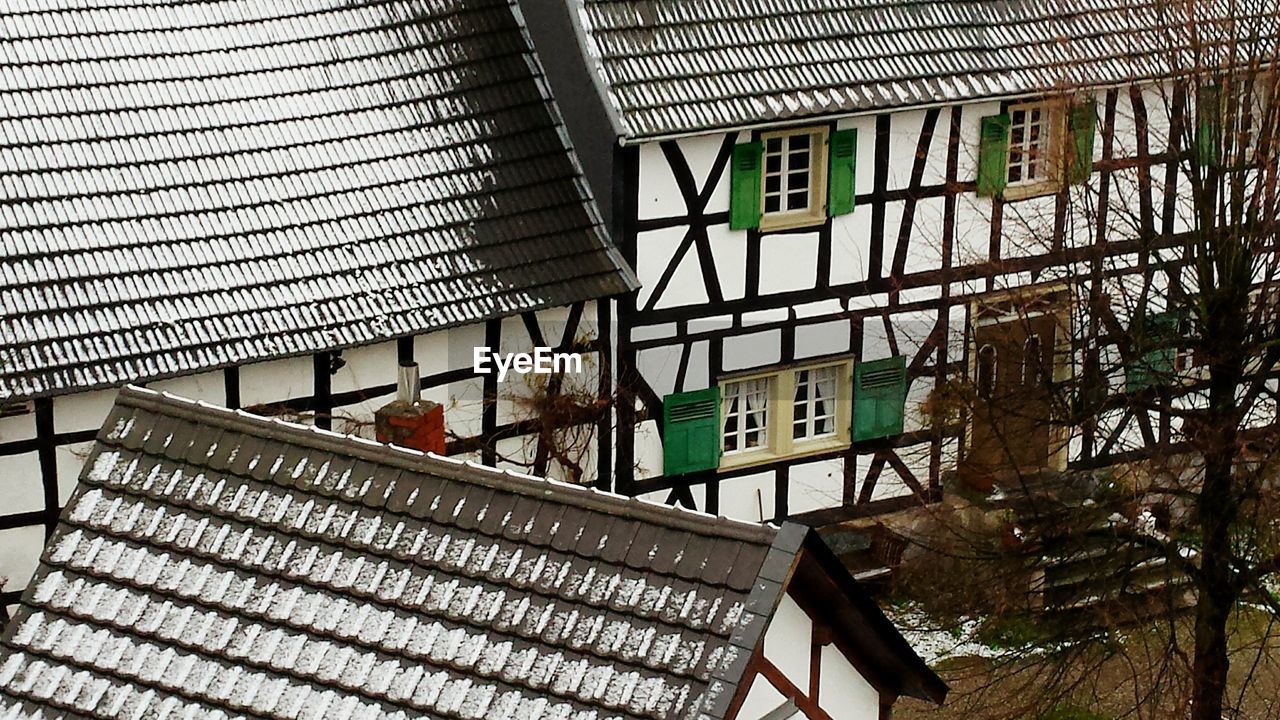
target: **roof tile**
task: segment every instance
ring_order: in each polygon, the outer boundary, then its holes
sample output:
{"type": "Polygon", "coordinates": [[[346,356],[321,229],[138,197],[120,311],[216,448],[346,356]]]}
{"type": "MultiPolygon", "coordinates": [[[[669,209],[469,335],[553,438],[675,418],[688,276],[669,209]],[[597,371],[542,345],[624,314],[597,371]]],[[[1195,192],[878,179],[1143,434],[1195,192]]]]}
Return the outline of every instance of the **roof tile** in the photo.
{"type": "Polygon", "coordinates": [[[1239,6],[1217,2],[1171,5],[1148,0],[976,0],[971,2],[855,0],[721,0],[712,3],[683,0],[574,0],[589,57],[620,119],[622,136],[632,139],[679,135],[818,116],[1037,93],[1051,89],[1104,85],[1168,75],[1176,68],[1201,64],[1179,56],[1178,49],[1190,46],[1186,28],[1195,27],[1205,47],[1226,33],[1208,28],[1238,27],[1261,38],[1258,57],[1272,57],[1277,36],[1276,7],[1268,3],[1239,6]],[[1234,12],[1233,23],[1220,22],[1226,12],[1234,12]]]}
{"type": "Polygon", "coordinates": [[[306,707],[317,717],[429,715],[463,720],[500,701],[509,717],[525,717],[536,702],[559,717],[682,719],[703,703],[713,674],[727,688],[740,653],[725,650],[761,632],[762,618],[742,610],[765,586],[735,589],[673,574],[674,559],[655,570],[658,553],[695,545],[709,556],[759,564],[779,533],[769,528],[718,522],[613,496],[346,439],[321,431],[127,389],[110,417],[134,425],[128,432],[103,432],[85,476],[47,550],[31,589],[0,649],[0,714],[60,692],[69,711],[88,715],[105,695],[76,692],[85,682],[100,688],[116,683],[136,714],[172,707],[200,716],[279,713],[306,707]]]}
{"type": "Polygon", "coordinates": [[[4,5],[6,64],[0,75],[7,113],[0,123],[0,193],[11,200],[0,208],[0,325],[11,329],[0,349],[0,398],[48,395],[368,343],[628,291],[636,282],[601,228],[511,0],[382,0],[341,6],[306,0],[213,0],[203,4],[61,6],[48,0],[21,0],[4,5]]]}

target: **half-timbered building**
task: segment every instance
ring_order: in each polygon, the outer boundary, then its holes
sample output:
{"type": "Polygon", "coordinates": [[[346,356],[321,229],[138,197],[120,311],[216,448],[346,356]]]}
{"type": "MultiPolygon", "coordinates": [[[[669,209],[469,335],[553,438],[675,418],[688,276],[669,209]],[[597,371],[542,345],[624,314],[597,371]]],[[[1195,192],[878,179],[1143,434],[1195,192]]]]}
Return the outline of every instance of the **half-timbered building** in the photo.
{"type": "Polygon", "coordinates": [[[473,373],[475,348],[514,353],[542,346],[578,351],[595,369],[582,375],[588,391],[609,395],[599,356],[610,348],[611,306],[596,300],[634,288],[634,278],[606,238],[515,6],[503,0],[330,2],[233,0],[128,5],[18,0],[0,10],[0,471],[0,571],[6,604],[17,601],[121,384],[142,383],[229,407],[291,417],[356,432],[395,394],[399,363],[417,362],[426,399],[443,404],[450,452],[493,464],[506,457],[540,473],[563,474],[531,429],[536,418],[491,375],[473,373]]]}
{"type": "MultiPolygon", "coordinates": [[[[1101,462],[1169,437],[1169,421],[1131,409],[1072,432],[1029,421],[1050,411],[1030,388],[1046,373],[1059,380],[1109,352],[1105,329],[1081,307],[1123,297],[1124,279],[1175,271],[1177,257],[1152,250],[1188,228],[1185,136],[1202,95],[1172,81],[1170,27],[1188,21],[1172,3],[1061,2],[873,3],[856,0],[699,3],[659,0],[524,0],[541,55],[579,59],[547,63],[593,186],[613,189],[606,209],[615,237],[643,288],[620,302],[617,370],[621,392],[635,399],[620,407],[615,488],[755,521],[786,516],[829,521],[939,499],[945,475],[958,469],[977,477],[999,466],[1058,467],[1101,462]],[[1025,394],[1019,410],[985,415],[948,412],[948,378],[970,378],[986,394],[1025,394]]],[[[1139,368],[1105,379],[1116,393],[1140,388],[1139,368]]],[[[1273,30],[1275,11],[1240,18],[1273,30]]],[[[1158,291],[1142,311],[1157,317],[1165,300],[1158,291]]]]}

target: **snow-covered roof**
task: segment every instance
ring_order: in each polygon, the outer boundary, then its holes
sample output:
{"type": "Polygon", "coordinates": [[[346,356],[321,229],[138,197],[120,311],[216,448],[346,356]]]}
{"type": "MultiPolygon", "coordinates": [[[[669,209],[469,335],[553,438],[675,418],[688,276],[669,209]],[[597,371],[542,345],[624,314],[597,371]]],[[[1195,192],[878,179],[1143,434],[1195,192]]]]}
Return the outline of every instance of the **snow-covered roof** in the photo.
{"type": "Polygon", "coordinates": [[[1275,39],[1280,7],[1276,0],[1183,3],[1160,0],[724,0],[709,3],[684,0],[571,0],[585,47],[625,138],[644,139],[821,116],[1018,95],[1081,86],[1098,86],[1166,76],[1195,63],[1177,54],[1191,32],[1207,43],[1226,37],[1275,39]]]}
{"type": "Polygon", "coordinates": [[[809,530],[794,524],[778,528],[742,523],[400,449],[129,387],[122,391],[0,649],[0,718],[36,717],[38,707],[101,717],[184,717],[573,719],[722,717],[809,530]]]}
{"type": "Polygon", "coordinates": [[[625,292],[636,282],[603,232],[517,11],[509,0],[380,0],[342,3],[325,0],[82,1],[5,0],[0,22],[0,399],[37,396],[180,374],[261,359],[333,349],[625,292]]]}

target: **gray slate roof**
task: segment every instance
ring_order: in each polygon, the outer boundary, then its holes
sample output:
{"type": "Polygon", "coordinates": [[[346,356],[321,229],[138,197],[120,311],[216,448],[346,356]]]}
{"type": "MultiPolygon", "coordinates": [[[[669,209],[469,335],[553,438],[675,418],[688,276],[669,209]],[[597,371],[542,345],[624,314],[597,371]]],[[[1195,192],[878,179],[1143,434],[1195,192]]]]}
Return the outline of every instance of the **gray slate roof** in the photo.
{"type": "MultiPolygon", "coordinates": [[[[574,0],[586,47],[620,123],[620,135],[630,139],[683,134],[797,118],[1030,93],[1065,86],[1093,86],[1168,74],[1169,47],[1180,34],[1181,19],[1170,20],[1167,11],[1185,4],[1160,0],[574,0]]],[[[1238,3],[1242,29],[1274,37],[1280,8],[1274,0],[1238,3]]],[[[1221,2],[1195,3],[1204,14],[1220,13],[1221,2]]]]}
{"type": "MultiPolygon", "coordinates": [[[[819,540],[798,524],[774,528],[726,520],[404,450],[129,387],[122,391],[0,648],[0,718],[76,717],[291,718],[438,718],[546,720],[720,718],[723,714],[803,544],[819,540]]],[[[883,662],[903,691],[933,698],[942,686],[875,609],[844,612],[871,651],[888,652],[883,662]]],[[[870,603],[858,590],[849,589],[852,603],[870,603]]]]}
{"type": "Polygon", "coordinates": [[[508,0],[203,0],[91,0],[71,4],[49,0],[6,0],[0,15],[0,401],[179,374],[252,360],[344,347],[628,291],[636,282],[604,236],[517,13],[508,0]]]}

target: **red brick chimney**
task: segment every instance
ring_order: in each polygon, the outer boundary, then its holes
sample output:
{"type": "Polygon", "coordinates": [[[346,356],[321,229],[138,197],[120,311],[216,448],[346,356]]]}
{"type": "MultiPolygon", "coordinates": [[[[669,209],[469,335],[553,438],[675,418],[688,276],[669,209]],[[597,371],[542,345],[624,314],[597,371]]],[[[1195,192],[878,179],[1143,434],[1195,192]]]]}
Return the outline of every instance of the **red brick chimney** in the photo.
{"type": "Polygon", "coordinates": [[[377,410],[375,414],[375,428],[377,441],[443,455],[445,451],[445,436],[443,407],[439,404],[421,399],[419,368],[416,363],[401,363],[399,370],[397,388],[397,399],[377,410]]]}

